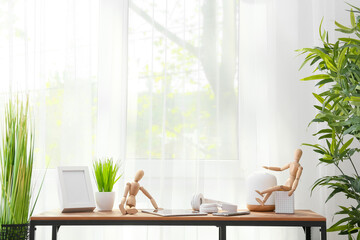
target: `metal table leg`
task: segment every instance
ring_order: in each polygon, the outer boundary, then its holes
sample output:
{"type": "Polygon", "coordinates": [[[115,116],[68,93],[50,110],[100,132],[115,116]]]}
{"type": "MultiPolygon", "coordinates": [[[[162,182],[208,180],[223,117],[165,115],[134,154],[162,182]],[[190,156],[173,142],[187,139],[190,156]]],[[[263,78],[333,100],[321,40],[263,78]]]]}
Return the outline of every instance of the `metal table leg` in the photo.
{"type": "Polygon", "coordinates": [[[218,226],[219,228],[219,240],[226,240],[226,225],[220,225],[218,226]]]}
{"type": "Polygon", "coordinates": [[[35,229],[36,231],[35,225],[33,225],[30,221],[30,237],[29,235],[30,240],[35,240],[35,229]]]}
{"type": "Polygon", "coordinates": [[[57,234],[60,227],[61,226],[55,225],[53,225],[52,228],[52,240],[57,240],[57,234]]]}
{"type": "Polygon", "coordinates": [[[305,235],[305,239],[307,240],[311,240],[311,227],[304,227],[305,235]]]}
{"type": "Polygon", "coordinates": [[[321,226],[321,240],[326,240],[327,238],[326,226],[326,222],[324,222],[321,226]]]}

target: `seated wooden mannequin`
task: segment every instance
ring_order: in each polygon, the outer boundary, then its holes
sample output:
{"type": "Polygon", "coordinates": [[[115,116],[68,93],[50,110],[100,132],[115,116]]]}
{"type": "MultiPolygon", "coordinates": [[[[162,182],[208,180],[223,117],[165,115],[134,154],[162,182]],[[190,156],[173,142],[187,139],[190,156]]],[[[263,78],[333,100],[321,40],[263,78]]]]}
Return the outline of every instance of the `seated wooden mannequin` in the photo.
{"type": "Polygon", "coordinates": [[[127,183],[125,189],[124,194],[122,198],[120,205],[119,203],[119,208],[123,215],[128,214],[135,214],[139,211],[135,208],[136,206],[136,200],[135,198],[140,189],[140,191],[142,191],[145,196],[149,198],[152,204],[155,209],[159,209],[155,201],[152,197],[146,190],[146,189],[141,186],[138,182],[141,180],[144,175],[144,171],[143,170],[139,170],[136,174],[134,180],[135,181],[131,183],[127,183]],[[125,200],[126,201],[126,205],[124,208],[125,200]]]}
{"type": "Polygon", "coordinates": [[[295,150],[295,154],[294,156],[295,160],[284,166],[282,168],[278,167],[273,167],[263,166],[263,168],[275,171],[282,171],[288,169],[289,169],[290,176],[289,177],[284,185],[275,186],[267,189],[260,192],[260,191],[256,190],[257,193],[263,197],[263,200],[256,198],[256,201],[262,205],[263,206],[274,191],[289,191],[288,196],[291,196],[296,189],[298,185],[299,180],[302,173],[303,168],[299,163],[300,159],[302,155],[302,151],[301,149],[297,149],[295,150]],[[265,198],[264,196],[265,193],[265,198]]]}

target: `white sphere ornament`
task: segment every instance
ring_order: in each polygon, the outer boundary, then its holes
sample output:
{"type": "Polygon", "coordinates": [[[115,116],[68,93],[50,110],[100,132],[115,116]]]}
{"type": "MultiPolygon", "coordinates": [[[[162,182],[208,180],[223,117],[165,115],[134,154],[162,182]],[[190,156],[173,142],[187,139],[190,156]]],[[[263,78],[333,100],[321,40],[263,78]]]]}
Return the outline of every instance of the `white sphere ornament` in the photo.
{"type": "Polygon", "coordinates": [[[269,173],[263,172],[256,172],[252,174],[247,178],[247,208],[251,211],[261,211],[259,212],[268,211],[273,211],[275,208],[275,200],[273,195],[271,195],[264,205],[260,205],[256,200],[256,198],[258,198],[262,199],[262,196],[257,193],[256,190],[260,191],[260,192],[269,188],[277,185],[277,181],[275,176],[269,173]]]}

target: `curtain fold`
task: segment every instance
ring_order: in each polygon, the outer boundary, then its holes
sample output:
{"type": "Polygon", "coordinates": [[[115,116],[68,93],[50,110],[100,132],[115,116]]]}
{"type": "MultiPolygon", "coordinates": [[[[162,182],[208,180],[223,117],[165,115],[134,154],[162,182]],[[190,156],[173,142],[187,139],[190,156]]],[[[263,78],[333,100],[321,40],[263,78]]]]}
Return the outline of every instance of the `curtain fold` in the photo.
{"type": "MultiPolygon", "coordinates": [[[[311,135],[319,126],[307,126],[315,114],[311,92],[316,91],[312,83],[303,83],[298,80],[310,74],[310,68],[297,72],[302,60],[294,50],[319,44],[318,27],[322,18],[331,39],[339,35],[333,31],[333,21],[348,22],[347,5],[341,1],[329,0],[223,0],[180,1],[110,0],[103,1],[93,0],[27,0],[11,1],[0,2],[0,112],[10,95],[29,95],[36,129],[36,175],[40,176],[45,166],[50,165],[35,213],[58,208],[56,167],[62,165],[86,165],[91,168],[93,158],[108,157],[121,161],[124,176],[115,187],[117,196],[114,208],[118,205],[126,182],[132,181],[137,170],[142,169],[146,172],[141,182],[162,208],[190,208],[190,201],[194,193],[201,192],[207,197],[237,204],[241,209],[246,207],[246,177],[264,165],[281,166],[293,160],[294,150],[305,142],[316,142],[311,135]]],[[[213,227],[65,227],[59,233],[59,239],[218,239],[218,229],[213,227]]],[[[326,216],[330,225],[337,205],[347,201],[340,197],[324,205],[328,191],[324,189],[317,191],[310,197],[311,186],[318,177],[336,173],[335,169],[317,165],[317,155],[303,147],[304,152],[301,162],[305,170],[295,195],[295,206],[299,209],[310,209],[326,216]]],[[[304,239],[302,228],[247,228],[236,227],[228,229],[228,239],[304,239]]],[[[137,198],[137,208],[152,208],[150,201],[140,193],[137,198]]],[[[50,229],[37,228],[37,239],[48,239],[50,229]]],[[[275,173],[280,184],[286,181],[288,172],[275,173]]],[[[329,239],[340,239],[336,234],[329,234],[329,239]]]]}

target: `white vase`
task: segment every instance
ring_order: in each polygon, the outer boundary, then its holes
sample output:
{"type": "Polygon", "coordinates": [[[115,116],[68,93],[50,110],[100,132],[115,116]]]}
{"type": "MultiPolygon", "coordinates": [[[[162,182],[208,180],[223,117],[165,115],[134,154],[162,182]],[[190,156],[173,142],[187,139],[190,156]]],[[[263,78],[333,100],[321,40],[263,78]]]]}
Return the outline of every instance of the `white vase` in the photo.
{"type": "Polygon", "coordinates": [[[255,172],[247,178],[247,208],[251,211],[273,211],[275,208],[275,200],[273,194],[271,195],[264,205],[264,206],[260,205],[256,200],[256,198],[258,198],[262,199],[262,197],[254,190],[262,191],[269,188],[277,185],[277,181],[275,176],[271,174],[264,172],[255,172]]]}
{"type": "Polygon", "coordinates": [[[115,192],[96,192],[95,195],[98,211],[112,211],[115,199],[115,192]]]}

